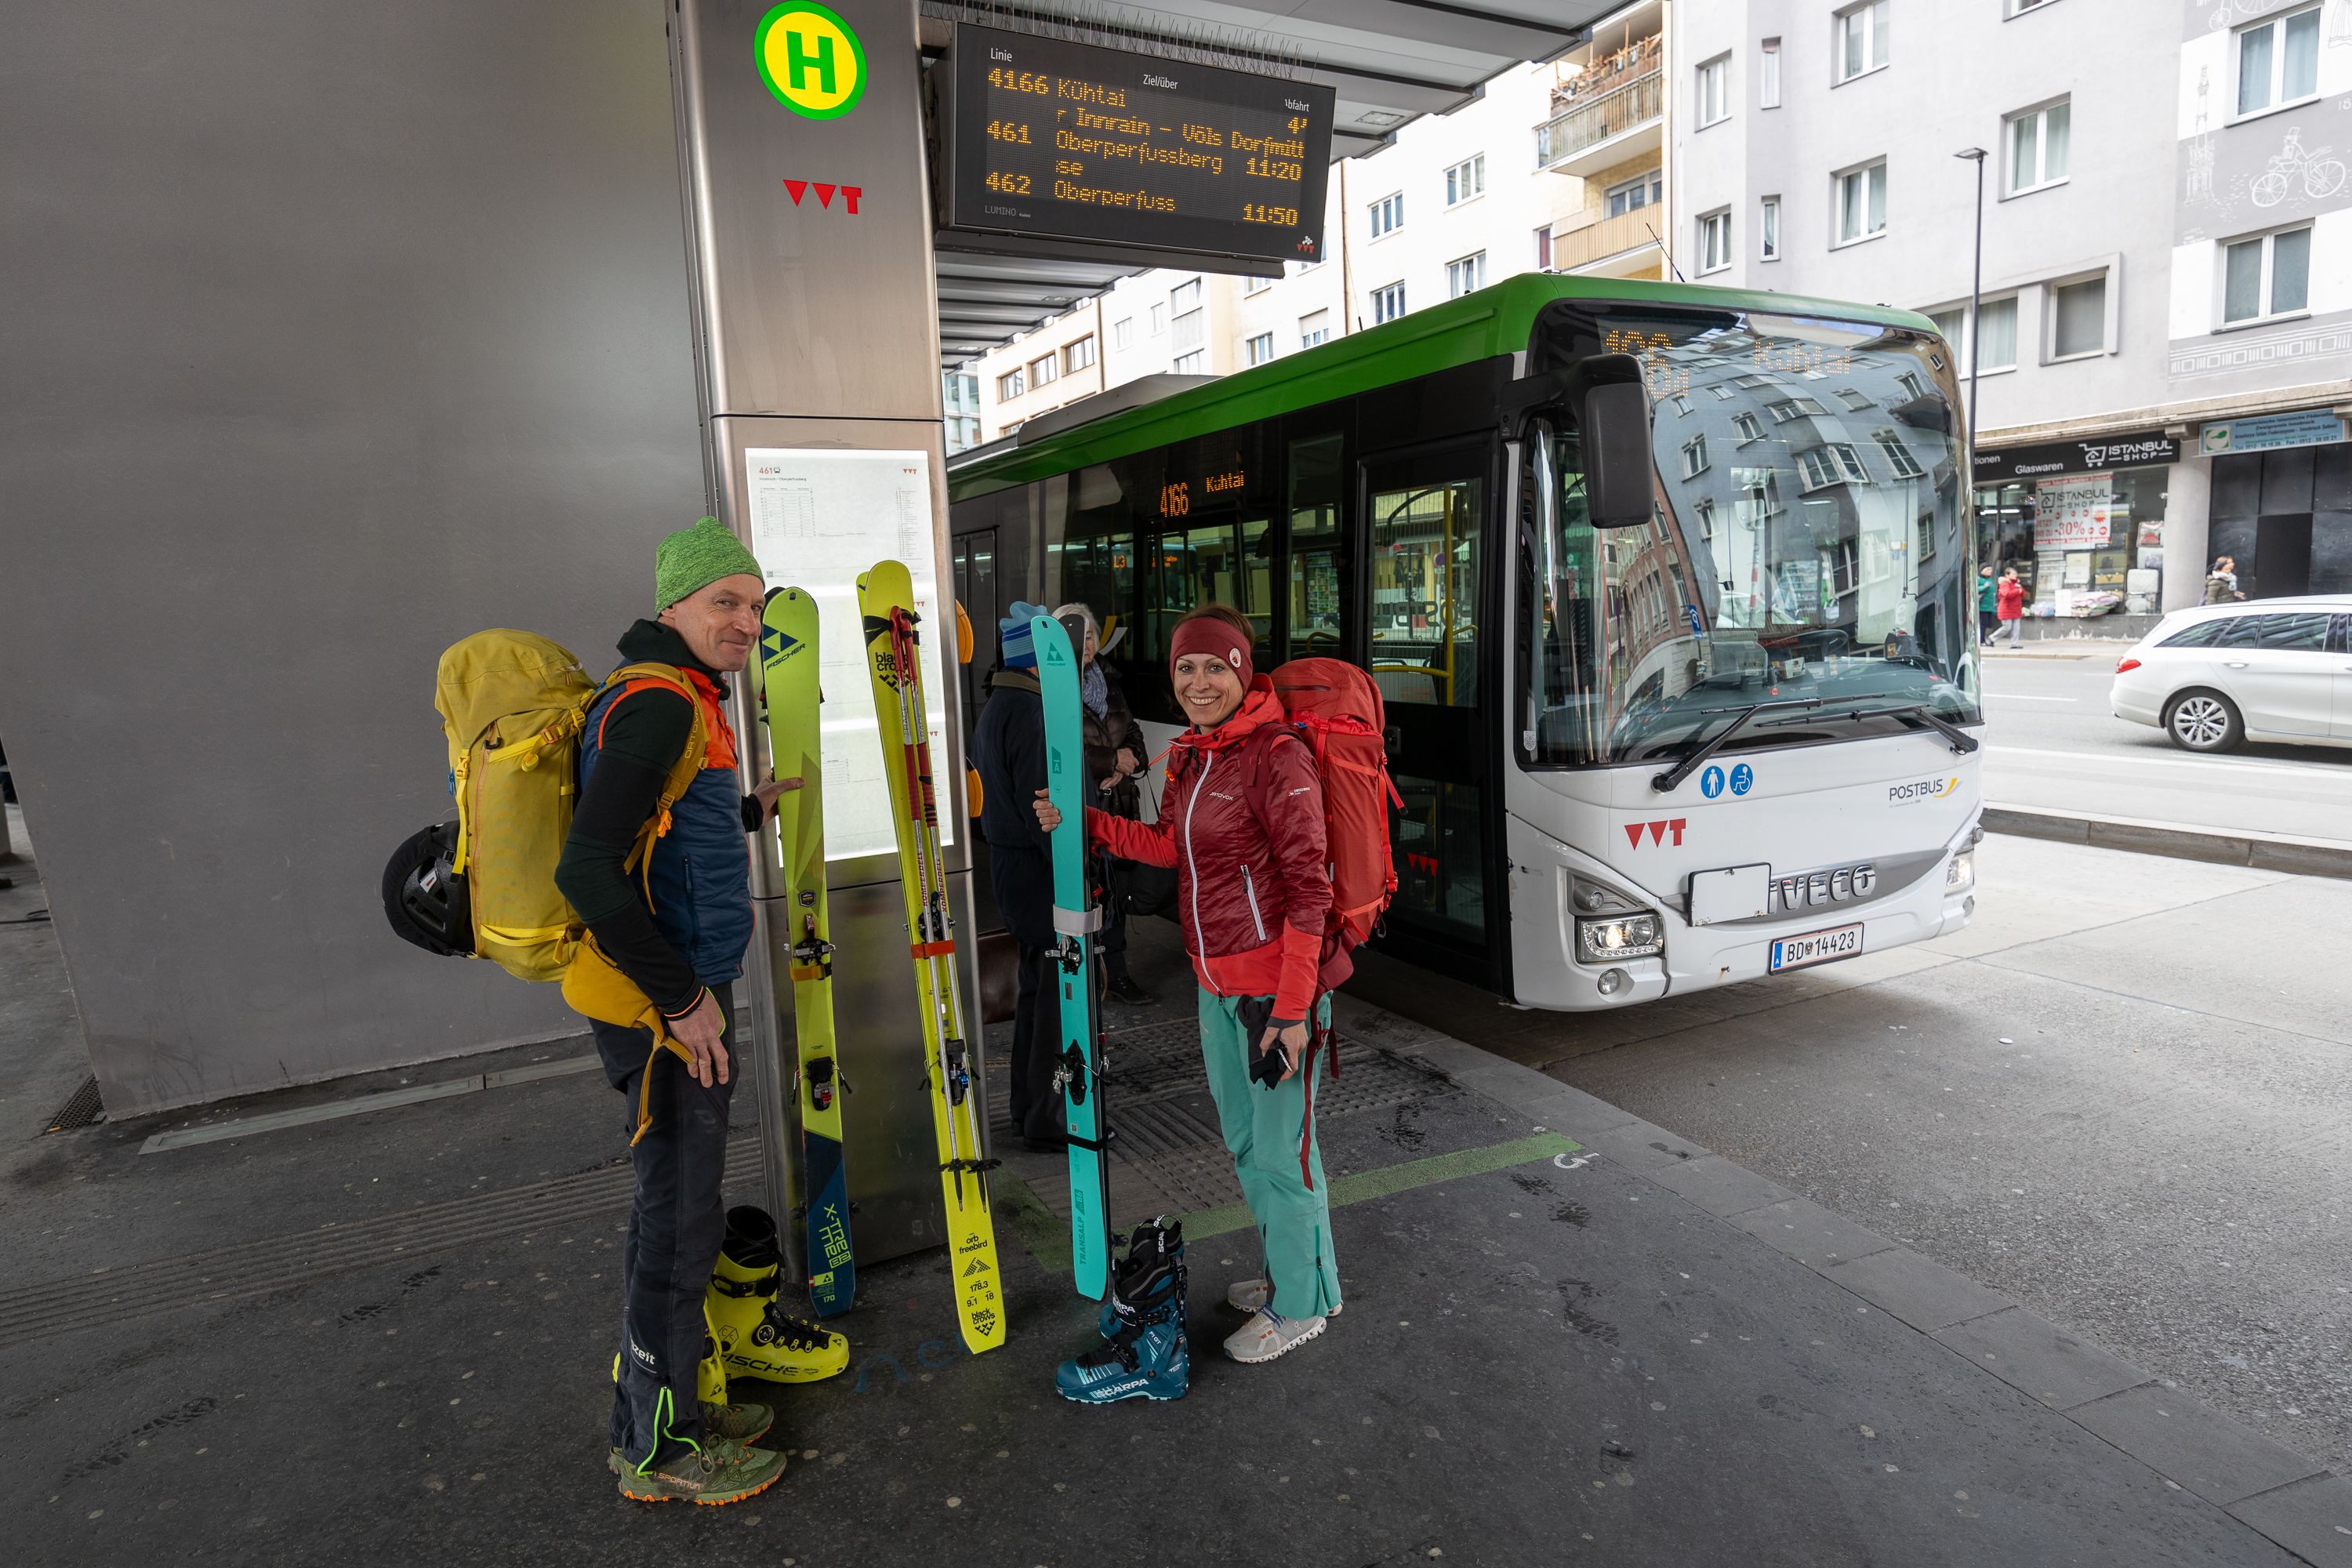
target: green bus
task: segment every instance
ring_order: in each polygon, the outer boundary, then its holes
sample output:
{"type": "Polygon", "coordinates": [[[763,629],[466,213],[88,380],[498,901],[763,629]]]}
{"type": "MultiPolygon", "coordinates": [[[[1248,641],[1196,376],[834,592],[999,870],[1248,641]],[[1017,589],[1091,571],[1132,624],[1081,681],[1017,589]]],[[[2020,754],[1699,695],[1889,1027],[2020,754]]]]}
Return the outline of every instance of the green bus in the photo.
{"type": "Polygon", "coordinates": [[[1399,890],[1375,947],[1530,1006],[1578,1010],[1619,1006],[1886,948],[1958,929],[1973,912],[1971,846],[1979,836],[1975,538],[1952,353],[1926,318],[1906,311],[1676,284],[1534,273],[1139,406],[1114,388],[950,463],[955,591],[984,633],[1011,600],[1091,605],[1135,710],[1160,744],[1179,724],[1164,663],[1173,623],[1201,601],[1229,603],[1253,621],[1259,670],[1307,655],[1339,656],[1370,670],[1387,705],[1399,890]]]}

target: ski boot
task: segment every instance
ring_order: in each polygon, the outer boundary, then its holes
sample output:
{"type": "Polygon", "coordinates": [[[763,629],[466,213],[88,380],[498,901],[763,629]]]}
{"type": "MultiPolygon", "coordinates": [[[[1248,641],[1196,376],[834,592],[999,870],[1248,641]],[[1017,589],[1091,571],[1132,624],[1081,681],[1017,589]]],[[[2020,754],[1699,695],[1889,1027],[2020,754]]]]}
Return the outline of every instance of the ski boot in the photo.
{"type": "Polygon", "coordinates": [[[830,1377],[846,1368],[849,1346],[845,1337],[782,1312],[777,1295],[781,1261],[777,1226],[764,1209],[743,1205],[727,1212],[728,1232],[709,1288],[707,1304],[728,1374],[779,1382],[807,1382],[830,1377]]]}
{"type": "Polygon", "coordinates": [[[1132,1397],[1169,1400],[1183,1397],[1189,1386],[1189,1351],[1185,1335],[1187,1272],[1180,1224],[1161,1220],[1135,1228],[1127,1256],[1115,1268],[1106,1321],[1117,1326],[1107,1332],[1108,1344],[1060,1364],[1055,1376],[1056,1392],[1076,1403],[1108,1404],[1132,1397]]]}

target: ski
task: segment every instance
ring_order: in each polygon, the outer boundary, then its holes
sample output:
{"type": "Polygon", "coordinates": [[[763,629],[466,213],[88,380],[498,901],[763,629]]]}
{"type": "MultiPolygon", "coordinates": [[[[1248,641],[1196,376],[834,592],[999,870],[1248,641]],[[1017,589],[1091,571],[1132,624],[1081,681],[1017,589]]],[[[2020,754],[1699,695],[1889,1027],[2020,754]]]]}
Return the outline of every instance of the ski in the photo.
{"type": "Polygon", "coordinates": [[[1051,835],[1055,929],[1058,938],[1060,1048],[1055,1078],[1064,1095],[1069,1161],[1073,1269],[1077,1290],[1089,1299],[1101,1300],[1108,1285],[1110,1237],[1107,1201],[1108,1131],[1103,1118],[1096,966],[1090,935],[1101,926],[1104,915],[1090,893],[1083,814],[1093,791],[1087,774],[1080,687],[1082,648],[1075,649],[1068,629],[1049,616],[1036,616],[1031,625],[1045,716],[1048,794],[1062,820],[1051,835]]]}
{"type": "Polygon", "coordinates": [[[1006,1328],[985,1172],[996,1162],[984,1158],[968,1044],[962,1033],[955,951],[940,839],[911,582],[904,563],[886,560],[857,579],[863,626],[898,852],[902,889],[927,1058],[926,1086],[930,1093],[951,1269],[959,1290],[961,1333],[969,1352],[976,1354],[1002,1344],[1006,1328]]]}
{"type": "Polygon", "coordinates": [[[764,605],[761,660],[775,777],[801,777],[803,786],[779,798],[778,824],[781,860],[788,878],[784,917],[791,923],[791,965],[804,1173],[803,1201],[805,1259],[813,1304],[820,1318],[845,1313],[854,1303],[855,1278],[843,1152],[843,1123],[831,980],[832,969],[824,834],[817,606],[801,588],[782,587],[770,591],[764,605]]]}

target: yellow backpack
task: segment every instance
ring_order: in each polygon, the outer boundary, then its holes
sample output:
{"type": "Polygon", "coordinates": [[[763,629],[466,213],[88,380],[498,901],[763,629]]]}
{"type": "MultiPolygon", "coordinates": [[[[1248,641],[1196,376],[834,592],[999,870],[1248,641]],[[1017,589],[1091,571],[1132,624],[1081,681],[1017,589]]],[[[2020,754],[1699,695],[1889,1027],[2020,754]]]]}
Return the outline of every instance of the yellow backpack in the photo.
{"type": "MultiPolygon", "coordinates": [[[[657,1009],[598,947],[555,884],[555,874],[577,801],[580,739],[587,712],[604,691],[634,679],[656,679],[676,686],[695,710],[691,733],[625,865],[649,877],[654,841],[669,830],[671,808],[700,772],[706,753],[706,728],[693,689],[676,667],[654,662],[624,665],[599,685],[589,681],[577,657],[549,638],[513,629],[493,629],[465,638],[444,653],[437,671],[436,705],[443,719],[460,816],[452,871],[468,889],[475,956],[489,959],[522,980],[562,983],[566,1004],[591,1019],[651,1029],[656,1052],[666,1047],[691,1064],[691,1054],[670,1036],[657,1009]]],[[[642,1137],[648,1115],[649,1071],[641,1096],[636,1137],[642,1137]]]]}

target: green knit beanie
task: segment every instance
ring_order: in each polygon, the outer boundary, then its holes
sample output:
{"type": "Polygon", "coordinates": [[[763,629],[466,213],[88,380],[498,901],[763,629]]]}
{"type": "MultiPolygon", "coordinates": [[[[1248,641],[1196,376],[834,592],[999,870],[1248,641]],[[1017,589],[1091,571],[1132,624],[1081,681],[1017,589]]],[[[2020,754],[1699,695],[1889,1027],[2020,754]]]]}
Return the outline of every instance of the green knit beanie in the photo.
{"type": "Polygon", "coordinates": [[[765,580],[761,563],[727,527],[712,517],[704,517],[691,527],[669,534],[661,541],[656,552],[656,614],[723,577],[741,574],[765,580]]]}

